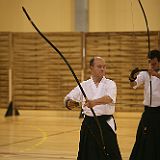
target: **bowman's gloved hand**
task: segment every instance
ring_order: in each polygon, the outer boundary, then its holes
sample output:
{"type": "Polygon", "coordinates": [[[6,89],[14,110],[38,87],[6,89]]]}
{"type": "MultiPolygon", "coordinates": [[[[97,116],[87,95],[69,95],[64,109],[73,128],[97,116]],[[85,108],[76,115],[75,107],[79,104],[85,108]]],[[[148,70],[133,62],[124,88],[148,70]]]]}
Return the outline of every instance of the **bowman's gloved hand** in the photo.
{"type": "Polygon", "coordinates": [[[79,107],[80,105],[80,103],[72,100],[70,99],[68,99],[65,103],[65,107],[70,110],[76,107],[79,107]]]}
{"type": "Polygon", "coordinates": [[[138,72],[140,71],[138,67],[134,69],[133,69],[130,74],[129,78],[130,82],[134,82],[136,80],[138,72]]]}

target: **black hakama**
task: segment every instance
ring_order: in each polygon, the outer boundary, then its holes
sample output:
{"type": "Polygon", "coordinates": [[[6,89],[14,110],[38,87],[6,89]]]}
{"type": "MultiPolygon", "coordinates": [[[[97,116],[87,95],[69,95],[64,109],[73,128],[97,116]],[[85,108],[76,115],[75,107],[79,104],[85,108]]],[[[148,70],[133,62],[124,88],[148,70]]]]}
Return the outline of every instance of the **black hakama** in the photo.
{"type": "Polygon", "coordinates": [[[133,148],[130,158],[130,160],[160,160],[160,106],[158,107],[149,107],[145,106],[145,110],[143,114],[142,115],[138,128],[136,137],[136,141],[133,148]]]}
{"type": "Polygon", "coordinates": [[[112,117],[110,116],[98,116],[98,119],[100,123],[102,130],[104,139],[105,147],[106,148],[105,152],[107,155],[107,157],[104,153],[102,147],[102,143],[99,130],[96,123],[94,118],[92,117],[85,116],[85,117],[82,124],[80,134],[80,139],[78,156],[77,160],[120,160],[122,159],[120,153],[120,152],[117,141],[117,137],[115,133],[106,121],[109,120],[107,119],[112,117]]]}

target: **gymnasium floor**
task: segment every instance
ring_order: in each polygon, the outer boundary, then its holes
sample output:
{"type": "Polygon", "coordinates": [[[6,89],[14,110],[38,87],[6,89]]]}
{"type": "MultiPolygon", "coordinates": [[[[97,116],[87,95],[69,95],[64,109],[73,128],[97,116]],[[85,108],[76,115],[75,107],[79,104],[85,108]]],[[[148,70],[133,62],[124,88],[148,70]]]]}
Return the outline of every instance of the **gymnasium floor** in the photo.
{"type": "MultiPolygon", "coordinates": [[[[19,110],[20,114],[19,116],[14,116],[4,117],[6,110],[0,108],[0,160],[62,160],[76,160],[77,153],[79,140],[79,132],[82,119],[79,119],[79,111],[53,111],[31,110],[19,110]]],[[[135,140],[136,131],[141,114],[140,112],[116,112],[115,117],[117,124],[117,132],[120,149],[122,154],[123,160],[128,160],[128,158],[135,140]]]]}

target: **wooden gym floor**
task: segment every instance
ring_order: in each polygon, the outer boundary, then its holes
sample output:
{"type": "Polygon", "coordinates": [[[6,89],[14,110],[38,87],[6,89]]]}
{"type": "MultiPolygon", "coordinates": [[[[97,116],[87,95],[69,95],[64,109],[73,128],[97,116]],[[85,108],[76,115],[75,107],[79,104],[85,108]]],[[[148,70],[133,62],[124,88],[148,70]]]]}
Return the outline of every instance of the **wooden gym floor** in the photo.
{"type": "MultiPolygon", "coordinates": [[[[20,110],[20,115],[16,116],[4,117],[6,110],[0,108],[0,160],[62,160],[76,160],[77,153],[79,140],[79,132],[81,124],[82,119],[79,119],[79,111],[53,111],[31,110],[20,110]]],[[[117,129],[118,140],[123,159],[124,160],[128,160],[132,148],[135,140],[135,136],[138,124],[141,114],[140,112],[117,112],[115,115],[118,131],[117,129]]]]}

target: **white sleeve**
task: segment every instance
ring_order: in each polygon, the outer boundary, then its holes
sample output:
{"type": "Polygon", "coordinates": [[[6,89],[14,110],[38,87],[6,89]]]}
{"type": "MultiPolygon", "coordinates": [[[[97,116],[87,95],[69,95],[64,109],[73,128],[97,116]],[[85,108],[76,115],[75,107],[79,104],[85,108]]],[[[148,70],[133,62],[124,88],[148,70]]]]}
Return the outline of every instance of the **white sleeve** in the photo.
{"type": "Polygon", "coordinates": [[[107,95],[112,99],[112,103],[116,103],[117,91],[117,87],[115,82],[113,80],[111,85],[110,83],[110,85],[108,89],[107,88],[108,92],[107,95]]]}
{"type": "Polygon", "coordinates": [[[80,88],[79,90],[79,86],[76,87],[65,96],[64,101],[64,102],[69,99],[71,99],[75,101],[80,102],[82,101],[82,94],[80,88]]]}
{"type": "Polygon", "coordinates": [[[144,74],[146,74],[144,72],[141,72],[137,75],[137,79],[135,80],[137,84],[137,85],[132,88],[135,89],[139,87],[140,85],[144,84],[145,78],[144,74]]]}

